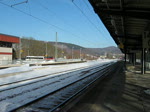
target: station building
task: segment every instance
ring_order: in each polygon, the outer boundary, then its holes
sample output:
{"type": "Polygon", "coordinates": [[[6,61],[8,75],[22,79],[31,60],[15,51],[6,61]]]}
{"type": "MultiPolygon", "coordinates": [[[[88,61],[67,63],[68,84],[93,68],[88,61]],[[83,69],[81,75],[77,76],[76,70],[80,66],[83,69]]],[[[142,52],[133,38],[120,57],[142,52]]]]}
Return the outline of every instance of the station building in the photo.
{"type": "Polygon", "coordinates": [[[0,35],[0,62],[5,61],[12,61],[13,51],[12,45],[15,43],[19,43],[19,37],[9,35],[1,34],[0,35]]]}

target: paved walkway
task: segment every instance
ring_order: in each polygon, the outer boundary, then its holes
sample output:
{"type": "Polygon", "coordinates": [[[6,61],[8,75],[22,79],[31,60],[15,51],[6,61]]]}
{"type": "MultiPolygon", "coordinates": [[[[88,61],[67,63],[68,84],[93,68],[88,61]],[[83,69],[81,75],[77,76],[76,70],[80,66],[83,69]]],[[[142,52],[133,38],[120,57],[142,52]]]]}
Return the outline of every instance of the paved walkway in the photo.
{"type": "Polygon", "coordinates": [[[90,91],[73,107],[69,110],[66,112],[150,112],[150,98],[146,98],[148,97],[142,92],[148,88],[150,88],[150,74],[147,74],[143,75],[139,73],[139,67],[134,67],[129,65],[126,71],[122,70],[122,72],[117,73],[117,72],[114,74],[109,76],[102,81],[101,81],[90,91]]]}

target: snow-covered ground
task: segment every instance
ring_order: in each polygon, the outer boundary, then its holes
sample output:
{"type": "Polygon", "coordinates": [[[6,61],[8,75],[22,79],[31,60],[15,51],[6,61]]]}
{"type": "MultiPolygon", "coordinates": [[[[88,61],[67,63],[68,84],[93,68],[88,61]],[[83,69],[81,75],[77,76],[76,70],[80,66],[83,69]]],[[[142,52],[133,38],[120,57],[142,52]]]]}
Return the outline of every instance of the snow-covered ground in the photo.
{"type": "Polygon", "coordinates": [[[79,68],[79,69],[83,67],[88,67],[97,65],[102,64],[113,61],[115,60],[99,60],[95,61],[90,61],[83,63],[70,64],[62,65],[57,65],[41,66],[34,66],[30,67],[27,63],[27,65],[23,65],[19,67],[13,67],[5,69],[0,70],[0,76],[2,75],[6,77],[0,77],[0,85],[9,83],[17,81],[24,80],[37,77],[49,74],[53,74],[56,75],[53,73],[63,72],[61,71],[66,71],[79,68]],[[7,74],[11,74],[13,75],[8,75],[8,76],[7,78],[7,74]]]}
{"type": "MultiPolygon", "coordinates": [[[[61,66],[62,67],[67,65],[56,65],[42,66],[31,66],[30,68],[29,64],[24,64],[26,65],[23,65],[19,67],[13,67],[0,70],[0,75],[11,73],[15,73],[19,72],[30,71],[36,68],[48,68],[46,67],[50,68],[59,67],[61,66]]],[[[107,62],[111,60],[99,60],[97,61],[90,61],[83,63],[79,63],[71,64],[71,66],[69,64],[70,68],[72,66],[74,66],[76,69],[76,66],[80,66],[78,67],[82,66],[86,66],[90,65],[97,64],[104,62],[107,62]]],[[[46,63],[44,61],[40,63],[46,63]]]]}
{"type": "Polygon", "coordinates": [[[117,60],[99,60],[95,61],[90,61],[83,63],[70,64],[62,65],[39,66],[28,67],[30,66],[28,65],[23,65],[19,67],[14,67],[0,70],[0,108],[1,112],[6,112],[10,110],[16,106],[17,107],[30,101],[45,94],[47,94],[47,92],[53,91],[58,89],[73,82],[73,81],[78,80],[83,77],[84,77],[89,74],[96,71],[96,69],[94,70],[90,70],[90,73],[87,72],[86,75],[83,75],[84,71],[86,71],[90,68],[92,67],[94,68],[98,66],[101,66],[108,63],[114,62],[117,60]],[[12,84],[8,84],[10,83],[23,80],[39,77],[45,75],[46,77],[39,78],[38,80],[36,78],[36,83],[30,83],[34,80],[25,81],[22,83],[12,84]],[[71,73],[69,72],[68,74],[68,70],[70,70],[77,69],[78,67],[78,71],[73,72],[71,73]],[[83,67],[87,69],[81,70],[83,67]],[[44,81],[37,82],[42,79],[44,81]],[[62,76],[60,77],[56,77],[60,75],[62,76]],[[5,86],[1,86],[4,84],[6,84],[5,86]],[[24,83],[27,84],[29,85],[24,85],[24,83]],[[64,73],[59,73],[62,72],[64,73]]]}

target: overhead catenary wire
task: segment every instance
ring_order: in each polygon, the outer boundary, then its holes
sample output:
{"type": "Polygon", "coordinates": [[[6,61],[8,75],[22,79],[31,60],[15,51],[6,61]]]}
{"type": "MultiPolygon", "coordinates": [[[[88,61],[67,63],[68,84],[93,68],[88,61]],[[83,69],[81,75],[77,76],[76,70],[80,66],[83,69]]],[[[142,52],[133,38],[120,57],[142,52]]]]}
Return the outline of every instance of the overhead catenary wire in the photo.
{"type": "Polygon", "coordinates": [[[92,11],[88,5],[85,1],[86,0],[82,0],[86,6],[87,6],[88,10],[92,11]]]}
{"type": "MultiPolygon", "coordinates": [[[[66,24],[65,20],[61,18],[61,20],[59,16],[58,18],[57,15],[57,14],[44,5],[40,2],[38,1],[34,2],[39,5],[44,9],[50,14],[52,13],[53,15],[57,17],[57,20],[58,19],[62,21],[64,24],[65,22],[65,26],[66,24]]],[[[72,27],[74,26],[68,25],[72,27]]]]}
{"type": "MultiPolygon", "coordinates": [[[[82,10],[78,5],[74,3],[74,0],[71,0],[74,5],[82,14],[89,22],[90,24],[91,22],[91,26],[92,24],[94,28],[101,34],[102,34],[104,33],[99,30],[99,29],[89,18],[82,10]]],[[[108,39],[107,39],[105,35],[103,35],[106,40],[107,41],[111,44],[108,39]]],[[[84,0],[82,1],[86,2],[84,0]]]]}
{"type": "Polygon", "coordinates": [[[40,21],[54,27],[60,30],[64,31],[65,30],[55,25],[51,24],[44,20],[32,15],[33,14],[30,14],[21,10],[14,7],[11,7],[10,5],[0,2],[2,4],[8,7],[13,8],[13,9],[18,11],[26,15],[31,16],[31,17],[40,21]]]}
{"type": "Polygon", "coordinates": [[[30,1],[28,0],[28,5],[29,13],[31,16],[31,12],[30,1]]]}
{"type": "MultiPolygon", "coordinates": [[[[85,0],[82,0],[85,5],[86,5],[88,9],[91,13],[92,15],[94,12],[94,11],[90,9],[89,5],[87,4],[85,0]]],[[[100,23],[100,19],[98,20],[97,21],[98,17],[97,19],[96,14],[94,14],[95,16],[95,21],[96,19],[97,23],[100,23]]],[[[102,29],[102,33],[104,33],[106,31],[102,29]]]]}
{"type": "MultiPolygon", "coordinates": [[[[82,0],[87,7],[90,12],[93,13],[93,9],[92,11],[89,6],[85,1],[86,0],[82,0]]],[[[98,22],[99,24],[100,20],[101,19],[97,20],[99,18],[96,17],[97,22],[98,22]]],[[[106,32],[106,31],[102,29],[102,33],[106,32]]],[[[95,16],[96,16],[96,15],[95,14],[95,16]]],[[[107,30],[107,29],[106,28],[106,30],[107,30]]],[[[107,32],[108,34],[108,31],[107,32]]]]}
{"type": "MultiPolygon", "coordinates": [[[[12,7],[9,5],[5,3],[1,2],[0,3],[1,4],[11,8],[24,14],[31,17],[44,23],[48,25],[56,28],[60,30],[68,33],[77,38],[81,38],[80,39],[82,38],[77,35],[64,29],[52,24],[48,23],[48,22],[33,15],[21,10],[14,7],[12,7]]],[[[89,41],[89,44],[94,45],[97,44],[85,39],[88,43],[89,41]],[[92,43],[93,43],[94,44],[92,44],[92,43]]],[[[56,31],[55,30],[55,32],[56,32],[56,31]]]]}
{"type": "MultiPolygon", "coordinates": [[[[95,15],[93,16],[96,16],[96,14],[94,14],[93,11],[86,2],[85,0],[82,0],[84,4],[85,4],[89,11],[90,12],[92,12],[90,13],[95,15]]],[[[100,20],[97,20],[97,17],[95,17],[95,21],[96,20],[98,24],[100,20]]]]}
{"type": "MultiPolygon", "coordinates": [[[[39,5],[50,13],[51,12],[57,17],[58,15],[47,7],[38,1],[36,1],[37,5],[38,3],[39,5]]],[[[61,18],[59,17],[56,19],[60,18],[58,19],[61,20],[63,23],[65,23],[65,25],[69,25],[72,29],[73,28],[75,27],[69,24],[62,18],[60,19],[61,18]]],[[[84,38],[84,39],[83,38],[78,36],[78,38],[80,38],[86,41],[90,43],[91,45],[91,42],[93,43],[94,46],[96,44],[94,42],[88,40],[84,38]]],[[[84,35],[82,31],[82,34],[79,29],[78,32],[84,36],[85,37],[85,33],[84,35]]],[[[77,36],[77,35],[76,34],[76,36],[77,36]]]]}
{"type": "Polygon", "coordinates": [[[11,4],[11,7],[22,4],[27,3],[28,3],[28,0],[21,2],[13,4],[12,6],[11,4]]]}
{"type": "Polygon", "coordinates": [[[101,20],[96,17],[97,16],[94,12],[94,10],[92,10],[85,0],[82,0],[82,1],[86,6],[88,8],[89,12],[91,12],[92,15],[93,13],[95,17],[98,22],[99,24],[100,21],[101,20]],[[99,20],[97,20],[97,19],[98,19],[99,20]]]}
{"type": "Polygon", "coordinates": [[[95,25],[87,16],[81,9],[81,8],[77,6],[79,5],[77,5],[73,2],[72,2],[75,6],[76,7],[78,8],[80,12],[84,15],[89,22],[99,31],[99,29],[98,29],[96,25],[95,27],[95,25]]]}

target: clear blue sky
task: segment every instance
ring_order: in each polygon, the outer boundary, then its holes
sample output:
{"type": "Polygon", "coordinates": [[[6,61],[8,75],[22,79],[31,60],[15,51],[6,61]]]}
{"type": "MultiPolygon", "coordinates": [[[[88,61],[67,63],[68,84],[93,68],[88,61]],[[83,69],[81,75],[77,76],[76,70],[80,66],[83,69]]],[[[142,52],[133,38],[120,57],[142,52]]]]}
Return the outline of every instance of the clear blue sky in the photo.
{"type": "Polygon", "coordinates": [[[39,40],[50,41],[55,41],[55,34],[57,31],[58,35],[58,41],[63,42],[71,43],[79,45],[85,47],[100,48],[110,46],[116,46],[115,42],[114,41],[95,12],[89,3],[88,0],[72,0],[59,0],[29,0],[27,1],[29,2],[18,5],[14,4],[20,3],[25,1],[27,0],[0,0],[0,33],[11,35],[18,36],[32,37],[39,40]],[[8,7],[12,5],[14,5],[15,6],[10,7],[8,7]]]}

